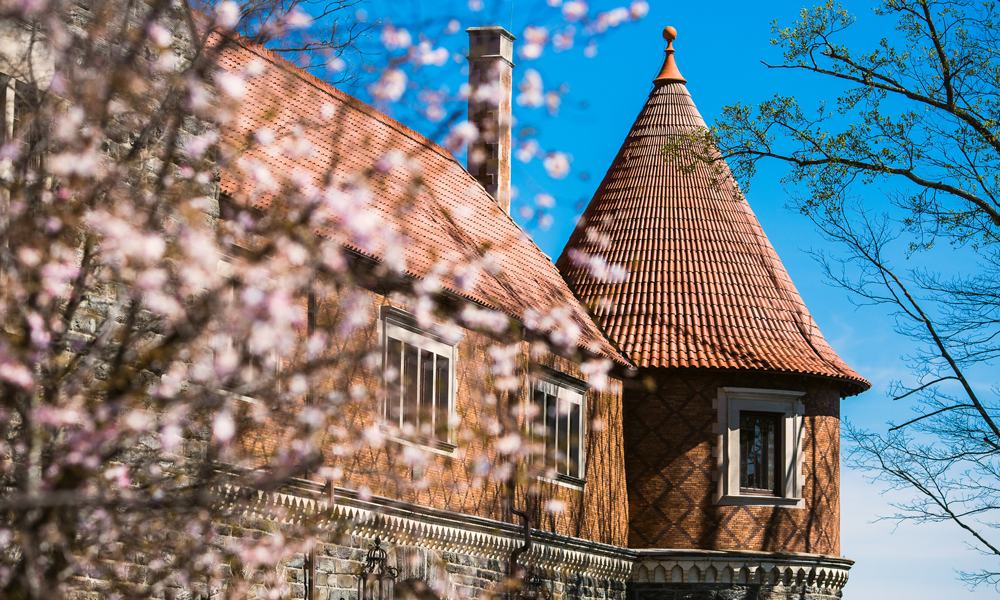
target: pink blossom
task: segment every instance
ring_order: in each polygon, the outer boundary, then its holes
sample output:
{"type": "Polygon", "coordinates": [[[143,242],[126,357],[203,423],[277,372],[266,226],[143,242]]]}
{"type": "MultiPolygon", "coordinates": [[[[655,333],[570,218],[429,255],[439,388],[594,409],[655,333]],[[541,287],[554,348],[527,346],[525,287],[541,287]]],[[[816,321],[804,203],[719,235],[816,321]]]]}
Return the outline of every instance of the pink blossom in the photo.
{"type": "Polygon", "coordinates": [[[563,15],[566,20],[571,22],[580,20],[586,16],[588,9],[586,2],[575,0],[571,0],[564,3],[562,11],[563,15]]]}
{"type": "Polygon", "coordinates": [[[561,52],[569,49],[573,47],[574,43],[575,30],[573,27],[569,27],[564,31],[555,33],[553,36],[553,46],[555,50],[561,52]]]}
{"type": "Polygon", "coordinates": [[[561,104],[561,96],[556,91],[550,91],[545,94],[545,104],[549,114],[556,115],[561,104]]]}
{"type": "Polygon", "coordinates": [[[346,62],[339,56],[333,56],[327,61],[326,65],[328,70],[334,73],[339,73],[345,70],[346,66],[346,62]]]}
{"type": "Polygon", "coordinates": [[[506,330],[509,324],[509,320],[507,316],[501,312],[487,309],[480,309],[470,304],[465,306],[461,313],[461,320],[469,327],[475,329],[489,331],[495,333],[501,333],[506,330]]]}
{"type": "Polygon", "coordinates": [[[520,53],[521,57],[529,60],[540,57],[548,40],[549,32],[545,27],[537,26],[527,26],[524,31],[524,37],[525,43],[521,46],[520,53]]]}
{"type": "Polygon", "coordinates": [[[518,87],[520,92],[517,98],[517,105],[533,107],[540,107],[543,103],[543,82],[540,74],[537,70],[531,69],[527,69],[518,87]]]}
{"type": "Polygon", "coordinates": [[[636,20],[643,18],[648,14],[649,8],[649,4],[644,0],[636,0],[631,3],[629,10],[632,18],[636,20]]]}
{"type": "Polygon", "coordinates": [[[183,433],[181,428],[176,424],[168,424],[161,429],[160,438],[160,443],[163,450],[168,453],[173,452],[178,449],[183,440],[183,433]]]}
{"type": "Polygon", "coordinates": [[[540,150],[538,141],[531,139],[521,141],[516,151],[515,155],[518,160],[524,163],[530,162],[533,158],[539,154],[540,150]]]}
{"type": "Polygon", "coordinates": [[[496,447],[497,451],[503,454],[514,454],[522,447],[522,437],[516,433],[509,433],[497,440],[496,447]]]}
{"type": "Polygon", "coordinates": [[[300,7],[296,6],[290,12],[286,14],[283,20],[285,26],[291,29],[303,29],[309,27],[313,22],[313,18],[300,7]]]}
{"type": "Polygon", "coordinates": [[[147,32],[150,40],[159,48],[166,48],[170,46],[172,42],[172,36],[169,30],[159,23],[155,22],[148,27],[147,32]]]}
{"type": "Polygon", "coordinates": [[[202,157],[218,140],[218,132],[210,130],[201,134],[189,137],[184,141],[183,148],[183,152],[188,158],[195,159],[202,157]]]}
{"type": "Polygon", "coordinates": [[[550,177],[557,179],[563,179],[568,173],[570,168],[568,156],[561,152],[552,152],[545,157],[544,162],[544,167],[550,177]]]}
{"type": "Polygon", "coordinates": [[[379,172],[384,174],[392,171],[405,163],[406,157],[404,153],[397,149],[391,149],[380,157],[375,164],[375,169],[379,172]]]}
{"type": "Polygon", "coordinates": [[[240,8],[238,4],[231,0],[225,0],[216,5],[215,10],[215,24],[220,27],[227,29],[234,29],[240,20],[240,8]]]}
{"type": "Polygon", "coordinates": [[[33,375],[30,369],[24,365],[17,362],[11,357],[0,354],[0,381],[5,381],[13,385],[29,390],[33,387],[34,383],[33,375]]]}
{"type": "Polygon", "coordinates": [[[116,465],[105,470],[104,474],[104,478],[121,488],[128,488],[131,484],[128,469],[125,465],[116,465]]]}
{"type": "Polygon", "coordinates": [[[236,430],[236,424],[232,414],[226,408],[217,413],[213,420],[213,436],[215,440],[222,444],[226,444],[234,437],[236,430]]]}
{"type": "Polygon", "coordinates": [[[429,41],[422,41],[416,47],[411,50],[412,61],[418,65],[424,65],[441,66],[446,63],[449,57],[449,53],[447,49],[443,47],[433,48],[429,41]]]}
{"type": "Polygon", "coordinates": [[[246,91],[246,82],[242,76],[234,72],[222,70],[216,73],[214,77],[214,81],[219,90],[228,97],[237,100],[242,99],[246,91]]]}
{"type": "Polygon", "coordinates": [[[407,76],[402,70],[396,69],[389,69],[384,72],[372,89],[373,96],[378,100],[395,102],[399,100],[405,92],[408,82],[407,76]]]}
{"type": "Polygon", "coordinates": [[[412,43],[412,38],[410,33],[404,28],[397,28],[388,23],[382,30],[380,37],[383,46],[390,50],[395,50],[409,48],[412,43]]]}
{"type": "Polygon", "coordinates": [[[464,121],[454,126],[445,140],[445,145],[450,149],[457,152],[462,148],[474,142],[479,136],[479,132],[475,125],[468,121],[464,121]]]}
{"type": "Polygon", "coordinates": [[[609,373],[612,366],[610,359],[598,359],[588,360],[582,363],[580,368],[590,386],[598,391],[606,391],[609,380],[609,373]]]}
{"type": "Polygon", "coordinates": [[[540,193],[535,196],[535,203],[538,207],[543,208],[551,208],[555,205],[555,201],[554,197],[549,194],[545,193],[540,193]]]}

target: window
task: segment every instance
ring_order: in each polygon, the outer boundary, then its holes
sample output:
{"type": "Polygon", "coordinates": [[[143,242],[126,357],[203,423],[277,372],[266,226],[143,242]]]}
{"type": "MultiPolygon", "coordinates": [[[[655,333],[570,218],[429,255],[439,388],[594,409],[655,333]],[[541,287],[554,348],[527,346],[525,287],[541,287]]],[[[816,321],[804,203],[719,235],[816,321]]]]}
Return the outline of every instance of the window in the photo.
{"type": "Polygon", "coordinates": [[[584,438],[584,388],[557,382],[553,380],[541,379],[534,382],[532,392],[532,401],[535,407],[534,418],[530,426],[532,438],[543,447],[547,470],[554,470],[558,478],[581,484],[585,473],[584,438]]]}
{"type": "MultiPolygon", "coordinates": [[[[40,104],[42,96],[34,86],[19,81],[0,73],[0,145],[15,140],[21,145],[22,152],[28,159],[20,162],[21,168],[37,172],[41,167],[43,132],[39,123],[33,116],[36,107],[40,104]]],[[[23,178],[25,173],[18,173],[18,178],[23,178]]]]}
{"type": "Polygon", "coordinates": [[[387,422],[404,430],[411,428],[418,438],[449,446],[451,441],[450,420],[453,403],[453,385],[455,362],[455,347],[419,331],[405,318],[387,317],[384,321],[384,373],[386,392],[384,415],[387,422]]]}
{"type": "Polygon", "coordinates": [[[778,466],[781,462],[780,451],[780,433],[782,414],[750,411],[740,411],[740,492],[746,494],[780,495],[781,470],[778,466]]]}
{"type": "Polygon", "coordinates": [[[716,501],[721,504],[755,504],[802,507],[801,442],[804,408],[802,392],[743,388],[720,388],[718,397],[719,467],[720,472],[716,501]]]}

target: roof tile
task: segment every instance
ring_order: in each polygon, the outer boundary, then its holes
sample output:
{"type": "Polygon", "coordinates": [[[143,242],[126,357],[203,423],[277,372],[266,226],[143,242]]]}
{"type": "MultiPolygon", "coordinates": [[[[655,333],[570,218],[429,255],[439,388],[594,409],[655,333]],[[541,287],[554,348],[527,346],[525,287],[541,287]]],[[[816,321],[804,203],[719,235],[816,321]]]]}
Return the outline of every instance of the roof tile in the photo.
{"type": "MultiPolygon", "coordinates": [[[[371,181],[374,207],[381,213],[384,227],[393,229],[404,241],[402,249],[408,273],[418,278],[428,276],[443,257],[453,267],[479,260],[487,247],[498,258],[499,273],[482,273],[473,289],[464,289],[451,278],[443,277],[443,285],[454,293],[522,320],[528,308],[543,312],[568,307],[571,318],[582,332],[579,346],[625,364],[624,360],[591,320],[547,256],[448,151],[382,113],[309,74],[260,47],[239,40],[224,47],[219,64],[234,71],[244,70],[252,61],[265,61],[265,71],[248,80],[246,96],[224,137],[229,145],[239,148],[259,127],[270,127],[278,139],[300,126],[314,150],[308,157],[293,160],[252,147],[240,156],[266,163],[278,178],[296,171],[306,174],[320,187],[329,174],[334,182],[368,172],[389,150],[397,150],[420,164],[424,178],[415,195],[412,177],[398,169],[371,181]],[[324,105],[335,106],[335,118],[323,118],[324,105]]],[[[251,179],[235,165],[221,173],[221,191],[232,195],[251,194],[251,179]]],[[[387,248],[347,240],[347,245],[378,260],[383,257],[387,248]]],[[[273,200],[265,195],[256,200],[263,209],[273,200]]]]}
{"type": "Polygon", "coordinates": [[[785,372],[833,378],[854,394],[871,385],[841,360],[825,340],[730,172],[724,167],[721,178],[713,166],[700,162],[689,168],[676,157],[664,157],[659,151],[673,139],[706,127],[683,81],[664,81],[655,86],[558,261],[564,277],[612,341],[639,367],[738,369],[785,372]],[[628,269],[627,281],[619,284],[596,279],[586,266],[574,264],[570,251],[602,256],[608,263],[628,269]]]}

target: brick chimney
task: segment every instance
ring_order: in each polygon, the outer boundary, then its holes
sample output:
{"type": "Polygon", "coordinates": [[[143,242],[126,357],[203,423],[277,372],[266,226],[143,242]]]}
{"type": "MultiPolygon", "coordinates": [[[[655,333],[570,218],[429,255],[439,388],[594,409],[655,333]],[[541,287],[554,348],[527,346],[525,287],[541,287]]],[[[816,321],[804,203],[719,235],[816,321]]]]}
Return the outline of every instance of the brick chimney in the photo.
{"type": "Polygon", "coordinates": [[[468,106],[469,120],[479,130],[479,137],[468,149],[468,170],[496,200],[506,212],[510,213],[511,191],[511,147],[513,44],[515,37],[501,26],[469,27],[469,101],[468,106]]]}

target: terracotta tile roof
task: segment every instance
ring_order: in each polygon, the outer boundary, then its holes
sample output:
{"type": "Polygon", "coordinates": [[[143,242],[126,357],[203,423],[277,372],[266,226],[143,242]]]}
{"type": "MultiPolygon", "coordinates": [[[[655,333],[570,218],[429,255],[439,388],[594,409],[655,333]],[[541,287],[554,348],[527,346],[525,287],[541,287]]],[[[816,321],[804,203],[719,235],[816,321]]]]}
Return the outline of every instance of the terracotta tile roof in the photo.
{"type": "Polygon", "coordinates": [[[825,340],[728,169],[722,172],[703,162],[685,171],[679,158],[666,158],[662,150],[672,137],[706,127],[683,81],[670,80],[657,83],[557,263],[569,284],[611,340],[639,367],[740,369],[803,374],[838,379],[846,391],[856,394],[871,385],[841,360],[825,340]],[[591,268],[583,267],[582,258],[598,256],[629,271],[624,281],[614,283],[595,277],[591,268]]]}
{"type": "MultiPolygon", "coordinates": [[[[303,173],[319,187],[329,172],[333,181],[347,180],[371,171],[382,156],[395,149],[420,164],[423,186],[414,186],[413,176],[399,169],[369,179],[374,205],[381,222],[378,226],[401,236],[407,274],[421,279],[435,273],[447,290],[520,320],[530,308],[542,313],[563,308],[581,331],[579,346],[625,365],[626,361],[602,334],[573,295],[552,262],[448,151],[375,109],[311,75],[262,48],[241,42],[226,46],[219,63],[231,71],[244,70],[252,61],[264,61],[265,72],[248,79],[246,94],[233,125],[223,134],[228,143],[239,148],[256,129],[267,126],[278,139],[300,126],[314,150],[300,160],[251,148],[241,157],[263,161],[277,178],[296,172],[303,173]],[[434,269],[479,261],[488,248],[500,269],[494,274],[482,272],[473,287],[458,285],[456,273],[439,274],[434,269]]],[[[235,167],[220,174],[222,191],[233,196],[252,192],[249,175],[235,167]]],[[[382,240],[347,240],[347,247],[376,259],[383,259],[387,250],[382,240]]],[[[272,200],[266,194],[257,198],[256,203],[265,208],[272,200]]]]}

